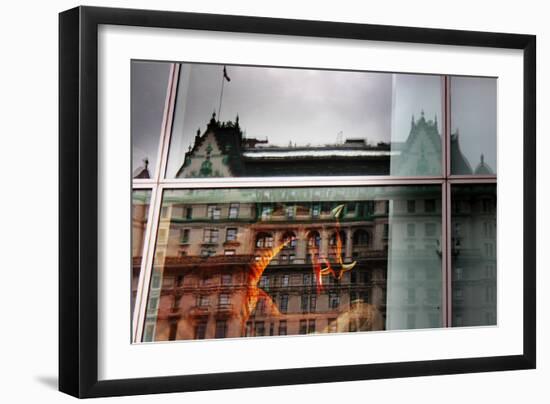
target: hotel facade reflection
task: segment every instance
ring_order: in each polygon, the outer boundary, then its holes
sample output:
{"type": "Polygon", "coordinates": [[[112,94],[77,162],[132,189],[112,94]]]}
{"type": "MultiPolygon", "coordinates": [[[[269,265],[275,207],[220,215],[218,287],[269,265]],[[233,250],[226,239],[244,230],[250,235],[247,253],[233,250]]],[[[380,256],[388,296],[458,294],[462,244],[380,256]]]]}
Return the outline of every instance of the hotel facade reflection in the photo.
{"type": "Polygon", "coordinates": [[[440,188],[432,186],[404,187],[282,188],[243,190],[165,190],[157,241],[145,330],[145,341],[364,331],[441,326],[441,261],[438,251],[441,229],[440,188]],[[415,272],[412,282],[410,272],[415,272]]]}

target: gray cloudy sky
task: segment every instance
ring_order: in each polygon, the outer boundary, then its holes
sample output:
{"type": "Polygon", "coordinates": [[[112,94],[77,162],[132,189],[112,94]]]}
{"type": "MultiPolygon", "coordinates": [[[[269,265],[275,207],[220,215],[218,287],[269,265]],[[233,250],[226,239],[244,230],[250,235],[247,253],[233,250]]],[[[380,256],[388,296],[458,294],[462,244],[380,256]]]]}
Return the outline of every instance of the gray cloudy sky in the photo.
{"type": "Polygon", "coordinates": [[[143,159],[148,158],[150,171],[153,176],[153,169],[157,161],[157,154],[169,73],[169,63],[140,62],[131,62],[131,120],[132,142],[132,160],[133,170],[143,166],[143,159]]]}
{"type": "MultiPolygon", "coordinates": [[[[390,128],[387,118],[391,111],[391,75],[346,72],[292,69],[227,66],[227,72],[232,82],[225,82],[220,120],[232,120],[239,114],[242,126],[249,137],[268,137],[271,144],[287,145],[290,140],[302,145],[335,142],[338,132],[342,131],[345,137],[367,137],[372,140],[383,139],[390,128]]],[[[183,70],[190,70],[187,112],[188,123],[184,125],[184,130],[190,127],[203,129],[213,110],[218,109],[223,66],[194,65],[183,70]]],[[[181,79],[187,78],[185,72],[181,79]]]]}
{"type": "Polygon", "coordinates": [[[489,78],[453,77],[451,81],[451,128],[454,133],[458,128],[460,149],[469,161],[474,171],[480,160],[483,153],[485,161],[496,174],[496,126],[497,122],[496,111],[497,106],[496,101],[497,79],[489,78]]]}
{"type": "MultiPolygon", "coordinates": [[[[373,143],[381,141],[403,142],[409,134],[411,114],[418,118],[423,109],[428,120],[437,115],[441,132],[441,84],[439,76],[399,74],[237,66],[227,65],[227,72],[232,81],[225,81],[220,120],[234,120],[237,113],[247,137],[268,138],[270,144],[286,146],[290,143],[298,145],[319,145],[336,143],[340,132],[342,139],[363,138],[373,143]]],[[[184,154],[192,143],[197,129],[204,131],[213,111],[218,112],[222,79],[223,65],[185,64],[181,68],[169,161],[168,176],[173,176],[182,163],[184,154]]],[[[458,79],[453,86],[454,95],[463,102],[453,102],[453,128],[460,127],[462,150],[474,168],[479,160],[480,150],[484,151],[486,160],[494,170],[496,165],[495,146],[496,120],[496,79],[458,79]]],[[[132,62],[132,119],[134,151],[134,167],[142,164],[142,159],[147,156],[154,165],[165,97],[169,63],[132,62]]]]}

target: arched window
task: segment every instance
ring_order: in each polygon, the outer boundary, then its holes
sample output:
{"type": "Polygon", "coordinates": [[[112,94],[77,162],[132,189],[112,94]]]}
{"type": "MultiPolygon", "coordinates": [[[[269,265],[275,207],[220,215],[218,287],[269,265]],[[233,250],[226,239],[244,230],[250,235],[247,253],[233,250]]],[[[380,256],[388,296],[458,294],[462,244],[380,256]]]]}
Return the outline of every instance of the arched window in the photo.
{"type": "Polygon", "coordinates": [[[285,248],[291,249],[295,248],[297,243],[297,239],[295,233],[291,231],[288,231],[283,234],[282,241],[283,243],[287,243],[285,248]]]}
{"type": "Polygon", "coordinates": [[[272,234],[268,233],[259,233],[256,238],[256,248],[272,248],[273,246],[273,238],[272,234]]]}
{"type": "MultiPolygon", "coordinates": [[[[335,230],[331,235],[329,239],[329,245],[332,246],[336,246],[337,244],[337,236],[338,234],[335,230]]],[[[339,233],[340,241],[341,241],[341,245],[345,245],[346,243],[346,235],[344,231],[340,229],[339,233]]]]}
{"type": "Polygon", "coordinates": [[[320,242],[321,238],[319,232],[317,231],[311,231],[308,235],[308,247],[311,248],[319,248],[320,246],[320,242]]]}
{"type": "Polygon", "coordinates": [[[360,229],[359,229],[354,232],[353,237],[353,245],[356,246],[364,246],[369,244],[370,238],[369,234],[366,230],[360,229]]]}

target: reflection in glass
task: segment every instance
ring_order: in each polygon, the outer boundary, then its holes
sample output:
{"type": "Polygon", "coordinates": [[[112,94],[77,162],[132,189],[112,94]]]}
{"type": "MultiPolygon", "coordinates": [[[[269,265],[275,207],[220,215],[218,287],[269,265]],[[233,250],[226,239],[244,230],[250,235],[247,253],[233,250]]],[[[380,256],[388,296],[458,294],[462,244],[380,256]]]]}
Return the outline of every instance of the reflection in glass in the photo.
{"type": "Polygon", "coordinates": [[[182,64],[180,74],[167,172],[167,178],[350,175],[441,175],[441,124],[441,76],[258,67],[191,64],[182,64]]]}
{"type": "Polygon", "coordinates": [[[415,176],[441,175],[441,164],[442,160],[441,149],[441,127],[440,120],[442,108],[441,102],[442,98],[441,76],[393,74],[392,79],[393,102],[392,107],[392,129],[391,133],[392,149],[390,174],[398,176],[415,176]]]}
{"type": "Polygon", "coordinates": [[[496,174],[496,100],[497,78],[451,77],[451,87],[450,91],[451,101],[451,173],[458,175],[491,175],[496,174]]]}
{"type": "Polygon", "coordinates": [[[439,249],[441,226],[441,188],[437,186],[340,187],[164,190],[144,332],[144,341],[285,335],[432,327],[440,327],[441,263],[439,249]],[[414,233],[406,233],[411,224],[415,226],[414,233]],[[416,208],[411,213],[411,200],[416,208]]]}
{"type": "Polygon", "coordinates": [[[402,187],[397,198],[390,201],[388,219],[390,225],[388,235],[387,329],[437,328],[442,326],[442,298],[441,289],[442,281],[441,242],[441,189],[437,187],[402,187]]]}
{"type": "Polygon", "coordinates": [[[147,225],[151,194],[151,190],[133,190],[132,195],[132,258],[133,258],[131,306],[131,310],[133,311],[134,306],[143,254],[145,233],[147,225]]]}
{"type": "Polygon", "coordinates": [[[147,179],[153,177],[156,164],[167,89],[170,63],[131,61],[131,122],[132,144],[132,162],[133,178],[147,179]]]}
{"type": "Polygon", "coordinates": [[[496,293],[496,257],[497,251],[496,228],[496,185],[452,185],[452,230],[452,326],[467,326],[496,325],[497,298],[496,293]]]}

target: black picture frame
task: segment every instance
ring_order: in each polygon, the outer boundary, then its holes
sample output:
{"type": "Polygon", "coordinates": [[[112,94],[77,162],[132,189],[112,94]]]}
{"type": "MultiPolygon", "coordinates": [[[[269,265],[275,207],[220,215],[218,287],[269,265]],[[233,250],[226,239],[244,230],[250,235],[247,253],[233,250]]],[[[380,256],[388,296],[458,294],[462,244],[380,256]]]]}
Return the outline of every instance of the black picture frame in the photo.
{"type": "Polygon", "coordinates": [[[536,36],[529,35],[404,27],[285,19],[143,10],[78,7],[59,14],[59,218],[59,390],[80,398],[299,384],[510,370],[535,368],[536,364],[536,152],[536,36]],[[97,376],[98,366],[98,141],[98,28],[100,24],[218,31],[416,43],[518,49],[523,51],[524,68],[523,109],[524,184],[523,281],[523,354],[519,355],[473,358],[291,369],[99,381],[97,376]]]}

